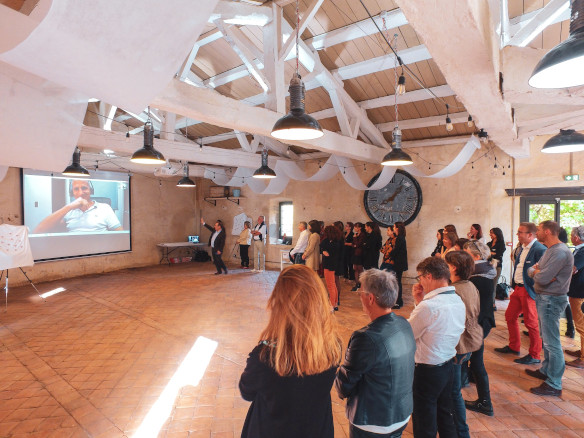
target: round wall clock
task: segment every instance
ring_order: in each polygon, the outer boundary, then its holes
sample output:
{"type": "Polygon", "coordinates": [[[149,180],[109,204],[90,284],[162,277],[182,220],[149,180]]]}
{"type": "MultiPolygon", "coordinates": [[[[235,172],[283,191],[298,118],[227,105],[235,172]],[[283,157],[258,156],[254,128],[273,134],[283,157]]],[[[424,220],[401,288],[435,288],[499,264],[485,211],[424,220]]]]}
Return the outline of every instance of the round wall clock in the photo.
{"type": "MultiPolygon", "coordinates": [[[[387,227],[399,221],[404,222],[406,225],[412,222],[418,214],[422,204],[422,192],[419,184],[413,176],[406,172],[398,169],[389,183],[381,189],[377,190],[366,190],[364,194],[364,205],[367,213],[371,220],[383,227],[387,227]]],[[[371,179],[368,185],[370,187],[379,177],[380,173],[371,179]]]]}

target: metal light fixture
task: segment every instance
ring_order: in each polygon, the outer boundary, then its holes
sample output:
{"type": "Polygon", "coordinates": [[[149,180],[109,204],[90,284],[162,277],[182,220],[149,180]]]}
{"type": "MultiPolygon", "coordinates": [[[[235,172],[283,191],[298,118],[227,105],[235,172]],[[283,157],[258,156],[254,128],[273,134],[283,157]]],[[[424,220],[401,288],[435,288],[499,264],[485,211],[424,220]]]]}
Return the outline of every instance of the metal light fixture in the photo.
{"type": "Polygon", "coordinates": [[[144,146],[133,154],[130,161],[141,164],[164,164],[166,161],[162,153],[153,148],[153,144],[154,132],[149,110],[148,111],[149,115],[144,127],[144,146]]]}
{"type": "Polygon", "coordinates": [[[446,104],[447,113],[446,122],[446,130],[449,132],[453,130],[454,128],[450,117],[449,116],[449,106],[450,105],[446,104]]]}
{"type": "Polygon", "coordinates": [[[565,153],[583,151],[584,149],[584,135],[576,132],[570,128],[566,130],[560,130],[560,133],[550,138],[544,145],[542,149],[542,153],[565,153]]]}
{"type": "Polygon", "coordinates": [[[582,73],[584,66],[584,0],[571,0],[570,34],[568,38],[549,51],[540,61],[535,68],[528,82],[531,87],[538,88],[562,88],[578,86],[584,84],[584,76],[582,73]]]}
{"type": "Polygon", "coordinates": [[[322,137],[324,134],[317,120],[305,113],[305,87],[303,82],[299,73],[299,29],[300,25],[299,20],[299,8],[297,0],[296,5],[296,16],[297,20],[296,33],[296,70],[290,82],[289,90],[290,98],[290,108],[289,112],[275,123],[272,129],[271,135],[277,139],[286,140],[308,140],[322,137]]]}
{"type": "Polygon", "coordinates": [[[467,125],[470,129],[471,128],[474,126],[474,122],[472,117],[473,116],[469,115],[467,121],[467,125]]]}
{"type": "Polygon", "coordinates": [[[274,178],[278,175],[268,166],[268,154],[266,149],[264,148],[261,154],[261,167],[256,170],[253,175],[254,178],[263,179],[269,179],[274,178]]]}
{"type": "Polygon", "coordinates": [[[400,76],[399,76],[397,89],[396,92],[399,95],[401,95],[405,94],[406,90],[405,83],[406,83],[406,79],[404,73],[403,74],[403,69],[402,67],[402,72],[400,76]]]}
{"type": "Polygon", "coordinates": [[[488,143],[488,134],[485,130],[481,128],[478,134],[479,140],[483,143],[488,143]]]}
{"type": "Polygon", "coordinates": [[[72,176],[85,177],[90,175],[88,170],[80,164],[80,160],[81,152],[79,148],[76,146],[72,156],[72,163],[68,166],[66,168],[62,173],[63,175],[72,176]]]}
{"type": "Polygon", "coordinates": [[[393,128],[392,137],[393,135],[392,150],[387,154],[386,154],[381,163],[382,165],[387,166],[404,166],[413,164],[413,161],[410,156],[401,149],[401,131],[397,125],[393,128]]]}
{"type": "Polygon", "coordinates": [[[178,181],[177,186],[178,187],[192,188],[196,187],[196,186],[195,182],[190,179],[189,176],[189,167],[188,162],[184,164],[183,169],[183,177],[178,181]]]}

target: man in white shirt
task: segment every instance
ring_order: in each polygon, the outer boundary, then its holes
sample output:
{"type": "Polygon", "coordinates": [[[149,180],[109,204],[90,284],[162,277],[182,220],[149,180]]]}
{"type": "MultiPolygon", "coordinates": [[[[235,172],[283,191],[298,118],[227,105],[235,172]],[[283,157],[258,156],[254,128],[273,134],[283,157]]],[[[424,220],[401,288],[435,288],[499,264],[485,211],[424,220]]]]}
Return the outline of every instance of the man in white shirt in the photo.
{"type": "Polygon", "coordinates": [[[252,240],[254,249],[254,259],[253,263],[254,269],[250,272],[261,272],[265,270],[265,252],[266,228],[265,219],[263,215],[260,215],[258,218],[257,223],[251,232],[252,236],[252,240]]]}
{"type": "Polygon", "coordinates": [[[452,415],[452,397],[453,359],[456,354],[456,346],[465,328],[466,311],[464,303],[456,293],[454,286],[449,286],[450,273],[445,260],[430,256],[417,265],[418,283],[413,286],[412,292],[416,306],[412,312],[408,321],[412,327],[416,344],[414,381],[413,386],[414,402],[413,417],[413,431],[416,438],[435,438],[438,431],[441,437],[456,437],[457,434],[452,415]]]}
{"type": "Polygon", "coordinates": [[[121,231],[123,229],[117,217],[111,207],[107,204],[98,202],[91,199],[93,192],[93,186],[89,180],[71,180],[69,188],[70,196],[76,199],[43,219],[35,229],[33,233],[44,233],[53,232],[59,229],[59,226],[65,225],[68,232],[92,232],[121,231]]]}
{"type": "Polygon", "coordinates": [[[310,233],[307,229],[307,223],[302,221],[298,225],[298,229],[300,232],[299,237],[295,246],[290,252],[290,256],[291,260],[294,264],[305,264],[305,261],[301,258],[307,246],[310,233]]]}

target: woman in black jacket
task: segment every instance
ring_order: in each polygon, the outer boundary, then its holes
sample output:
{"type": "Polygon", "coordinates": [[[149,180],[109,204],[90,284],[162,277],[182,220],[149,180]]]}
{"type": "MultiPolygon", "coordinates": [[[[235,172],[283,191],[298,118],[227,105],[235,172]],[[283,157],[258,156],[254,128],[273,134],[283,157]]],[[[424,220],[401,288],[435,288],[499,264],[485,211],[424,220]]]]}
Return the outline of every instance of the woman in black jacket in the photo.
{"type": "Polygon", "coordinates": [[[408,270],[407,250],[406,239],[406,233],[405,224],[402,222],[396,222],[394,225],[394,229],[395,241],[393,249],[389,255],[389,259],[393,262],[393,268],[395,272],[398,283],[399,289],[397,302],[393,308],[395,309],[399,309],[403,306],[402,289],[402,278],[403,272],[408,270]]]}
{"type": "Polygon", "coordinates": [[[325,282],[328,290],[331,305],[336,312],[338,309],[338,291],[335,279],[338,267],[341,257],[342,246],[341,239],[341,231],[334,225],[325,226],[324,233],[324,238],[320,244],[320,248],[322,255],[322,262],[324,273],[325,282]]]}
{"type": "MultiPolygon", "coordinates": [[[[464,246],[464,250],[469,253],[475,262],[474,272],[469,279],[479,291],[480,305],[480,310],[478,320],[483,330],[483,338],[487,337],[491,329],[495,327],[495,321],[492,303],[492,282],[496,275],[496,272],[492,265],[487,261],[490,256],[490,251],[488,246],[479,241],[474,241],[470,240],[464,246]]],[[[465,401],[466,408],[470,410],[490,416],[494,415],[490,394],[488,374],[485,368],[483,355],[484,351],[484,342],[480,349],[472,353],[469,362],[471,372],[474,377],[477,388],[478,399],[474,401],[465,401]]],[[[467,378],[467,370],[464,366],[461,373],[461,380],[464,382],[467,378]]]]}
{"type": "Polygon", "coordinates": [[[334,438],[331,389],[341,357],[341,339],[338,333],[335,319],[330,310],[329,298],[322,282],[315,271],[304,265],[297,264],[288,267],[281,272],[268,302],[269,321],[259,338],[259,343],[250,354],[239,382],[239,388],[243,399],[251,402],[241,433],[242,438],[334,438]]]}
{"type": "Polygon", "coordinates": [[[363,266],[364,270],[373,268],[378,269],[379,264],[380,251],[382,247],[382,238],[378,225],[373,222],[367,222],[365,225],[365,232],[366,230],[365,240],[363,246],[363,266]]]}

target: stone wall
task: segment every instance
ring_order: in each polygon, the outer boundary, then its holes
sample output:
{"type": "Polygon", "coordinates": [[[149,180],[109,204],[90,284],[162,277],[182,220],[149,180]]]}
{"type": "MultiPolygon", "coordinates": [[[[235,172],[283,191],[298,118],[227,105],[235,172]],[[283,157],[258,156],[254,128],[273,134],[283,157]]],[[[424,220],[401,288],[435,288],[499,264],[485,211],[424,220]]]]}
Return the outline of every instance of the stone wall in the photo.
{"type": "MultiPolygon", "coordinates": [[[[363,204],[363,193],[348,186],[340,174],[323,183],[291,181],[282,194],[275,196],[254,194],[248,187],[242,187],[240,204],[220,199],[216,206],[203,200],[209,192],[212,181],[198,179],[196,190],[178,189],[175,180],[157,180],[151,175],[136,175],[132,177],[132,253],[39,263],[28,271],[33,281],[46,281],[60,278],[100,273],[125,268],[157,264],[161,254],[156,244],[161,242],[184,241],[187,235],[200,233],[202,241],[207,241],[210,233],[199,224],[202,216],[209,223],[221,218],[226,223],[227,237],[224,260],[229,264],[239,265],[236,237],[231,235],[234,216],[243,212],[255,220],[259,214],[265,214],[271,229],[271,239],[275,238],[275,206],[279,200],[294,202],[294,221],[317,219],[330,223],[336,221],[368,221],[363,204]]],[[[504,165],[506,176],[502,175],[501,167],[495,172],[493,157],[477,159],[486,152],[484,148],[474,153],[474,170],[470,164],[457,174],[447,179],[418,178],[423,194],[423,204],[417,219],[406,228],[410,269],[405,276],[414,277],[416,263],[430,254],[435,245],[436,230],[448,223],[455,224],[461,236],[465,235],[472,223],[480,223],[485,231],[493,227],[501,227],[507,242],[516,243],[515,231],[519,221],[519,200],[507,196],[504,190],[509,188],[548,187],[578,186],[584,183],[563,181],[563,174],[575,173],[584,168],[584,152],[573,155],[573,172],[569,172],[570,156],[565,154],[556,155],[542,154],[540,150],[547,137],[535,138],[531,148],[531,158],[515,161],[514,169],[506,168],[510,160],[499,149],[495,149],[499,165],[504,165]]],[[[0,222],[21,225],[20,169],[11,168],[5,179],[0,182],[0,222]]],[[[420,148],[411,150],[432,163],[431,167],[414,155],[417,165],[431,173],[438,171],[458,153],[462,145],[444,147],[420,148]]],[[[280,250],[292,247],[270,243],[267,248],[268,267],[276,268],[280,267],[280,250]]],[[[382,167],[369,164],[363,171],[362,163],[355,163],[364,182],[368,182],[382,167]]],[[[311,174],[318,170],[318,163],[306,163],[306,173],[311,174]]],[[[21,284],[23,279],[20,273],[12,275],[13,284],[21,284]]],[[[505,256],[504,273],[508,278],[509,259],[505,256]]]]}

